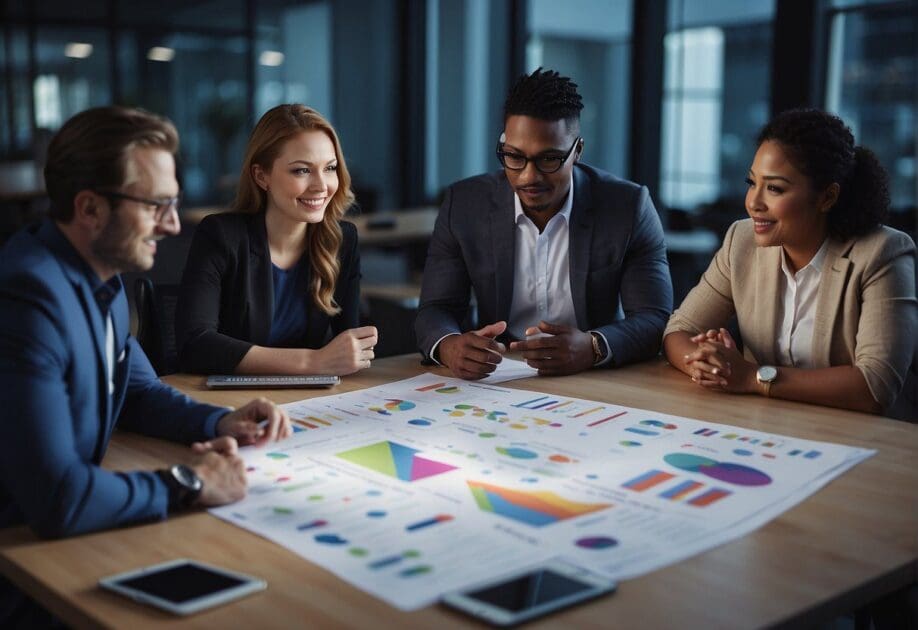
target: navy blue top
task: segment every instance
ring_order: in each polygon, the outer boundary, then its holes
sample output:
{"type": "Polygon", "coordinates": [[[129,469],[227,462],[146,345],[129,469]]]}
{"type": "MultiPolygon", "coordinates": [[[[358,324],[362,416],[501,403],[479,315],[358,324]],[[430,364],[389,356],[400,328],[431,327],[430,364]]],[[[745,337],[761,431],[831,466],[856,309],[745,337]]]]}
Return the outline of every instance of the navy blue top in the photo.
{"type": "Polygon", "coordinates": [[[274,347],[302,347],[307,332],[309,304],[310,298],[307,291],[308,274],[303,267],[305,256],[288,270],[281,269],[272,263],[273,293],[273,317],[267,345],[274,347]]]}

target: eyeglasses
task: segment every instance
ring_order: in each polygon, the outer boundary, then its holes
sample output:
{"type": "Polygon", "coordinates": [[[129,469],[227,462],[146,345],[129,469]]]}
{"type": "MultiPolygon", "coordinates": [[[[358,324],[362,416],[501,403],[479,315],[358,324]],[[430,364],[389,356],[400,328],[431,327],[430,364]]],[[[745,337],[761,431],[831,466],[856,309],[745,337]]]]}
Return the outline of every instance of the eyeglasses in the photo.
{"type": "Polygon", "coordinates": [[[505,168],[516,171],[523,171],[531,160],[534,163],[537,170],[544,174],[549,174],[557,172],[567,161],[578,145],[581,141],[583,137],[578,137],[564,156],[557,155],[539,156],[532,158],[513,152],[508,152],[503,150],[504,142],[500,140],[497,142],[496,152],[498,159],[505,168]]]}
{"type": "Polygon", "coordinates": [[[161,223],[163,220],[173,209],[177,211],[181,202],[181,196],[158,199],[149,199],[114,191],[103,191],[95,190],[96,193],[106,198],[111,202],[113,199],[128,200],[143,204],[149,207],[153,212],[153,218],[156,223],[161,223]]]}

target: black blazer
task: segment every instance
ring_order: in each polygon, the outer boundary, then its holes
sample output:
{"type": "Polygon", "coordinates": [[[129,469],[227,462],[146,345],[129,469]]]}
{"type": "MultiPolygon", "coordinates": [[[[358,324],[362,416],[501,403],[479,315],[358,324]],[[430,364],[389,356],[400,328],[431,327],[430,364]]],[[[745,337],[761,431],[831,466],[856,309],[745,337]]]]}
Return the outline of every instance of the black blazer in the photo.
{"type": "MultiPolygon", "coordinates": [[[[182,371],[204,373],[232,373],[252,345],[266,346],[273,319],[273,277],[263,212],[255,213],[222,213],[206,217],[196,229],[183,275],[175,317],[176,341],[182,371]]],[[[314,349],[322,348],[332,336],[358,325],[360,268],[356,229],[353,224],[341,221],[343,237],[339,251],[340,271],[333,298],[342,309],[339,315],[330,317],[316,307],[309,310],[307,332],[300,347],[314,349]]]]}
{"type": "MultiPolygon", "coordinates": [[[[663,332],[672,309],[672,289],[662,226],[646,187],[623,180],[579,162],[573,170],[574,194],[569,226],[570,285],[577,324],[581,330],[599,330],[607,340],[613,355],[610,365],[616,366],[651,358],[658,352],[663,332]]],[[[480,325],[509,319],[515,274],[515,225],[514,193],[503,171],[455,182],[446,192],[429,246],[415,328],[422,354],[428,359],[435,342],[448,333],[460,332],[460,324],[468,313],[472,289],[476,298],[480,325]]]]}

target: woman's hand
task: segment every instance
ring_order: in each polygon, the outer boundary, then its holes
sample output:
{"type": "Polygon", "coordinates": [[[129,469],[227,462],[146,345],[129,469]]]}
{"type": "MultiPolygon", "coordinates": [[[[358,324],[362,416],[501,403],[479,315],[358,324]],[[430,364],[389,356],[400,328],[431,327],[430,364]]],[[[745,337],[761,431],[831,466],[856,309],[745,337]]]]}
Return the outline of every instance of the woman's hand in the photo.
{"type": "Polygon", "coordinates": [[[371,366],[371,360],[375,357],[374,348],[378,340],[377,330],[374,325],[346,330],[339,334],[318,352],[317,373],[321,373],[341,376],[353,373],[371,366]]]}
{"type": "Polygon", "coordinates": [[[697,345],[696,350],[684,356],[684,360],[693,381],[706,388],[721,390],[734,393],[747,393],[758,391],[755,377],[757,366],[745,360],[737,348],[734,340],[725,328],[702,333],[691,338],[697,345]]]}

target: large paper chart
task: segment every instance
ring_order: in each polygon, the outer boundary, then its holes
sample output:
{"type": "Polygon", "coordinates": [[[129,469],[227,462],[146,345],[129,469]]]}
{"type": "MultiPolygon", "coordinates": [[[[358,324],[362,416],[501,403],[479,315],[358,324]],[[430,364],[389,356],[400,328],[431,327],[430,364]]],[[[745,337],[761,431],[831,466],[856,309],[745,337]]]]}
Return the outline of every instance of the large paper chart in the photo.
{"type": "Polygon", "coordinates": [[[216,516],[268,538],[400,609],[415,609],[434,602],[445,593],[511,575],[557,556],[618,581],[654,570],[751,532],[871,455],[873,451],[758,432],[632,408],[426,374],[379,387],[287,404],[296,432],[290,440],[261,449],[242,449],[249,477],[249,495],[240,503],[211,510],[216,516]]]}

